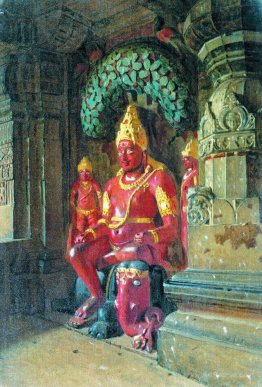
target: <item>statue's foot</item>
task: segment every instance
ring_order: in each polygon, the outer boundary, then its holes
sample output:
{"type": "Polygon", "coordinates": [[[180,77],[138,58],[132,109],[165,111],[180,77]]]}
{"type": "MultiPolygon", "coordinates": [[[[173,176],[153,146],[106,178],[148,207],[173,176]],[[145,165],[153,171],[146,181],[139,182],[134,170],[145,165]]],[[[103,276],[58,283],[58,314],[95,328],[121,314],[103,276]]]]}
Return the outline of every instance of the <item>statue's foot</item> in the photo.
{"type": "Polygon", "coordinates": [[[105,339],[107,338],[121,335],[123,333],[122,329],[119,324],[117,317],[116,311],[114,307],[114,302],[110,301],[106,301],[98,310],[97,315],[97,320],[89,329],[89,334],[93,337],[97,339],[105,339]]]}
{"type": "Polygon", "coordinates": [[[75,328],[79,328],[82,327],[87,324],[91,315],[95,313],[102,303],[102,301],[100,298],[92,296],[87,299],[87,301],[82,304],[76,311],[74,316],[69,319],[68,325],[75,328]]]}
{"type": "Polygon", "coordinates": [[[156,333],[161,325],[163,324],[164,320],[164,315],[163,311],[159,308],[155,307],[151,307],[146,311],[145,317],[144,328],[142,334],[133,337],[133,348],[138,349],[144,350],[150,353],[153,349],[155,345],[156,333]]]}
{"type": "Polygon", "coordinates": [[[101,339],[105,339],[122,335],[123,334],[123,330],[121,328],[119,324],[103,321],[97,321],[90,327],[89,332],[89,336],[90,334],[93,338],[101,340],[101,339]]]}
{"type": "Polygon", "coordinates": [[[153,336],[151,332],[144,332],[142,335],[134,336],[133,341],[133,348],[148,351],[146,352],[151,353],[153,349],[154,343],[153,336]]]}
{"type": "Polygon", "coordinates": [[[89,335],[93,336],[92,337],[97,339],[100,340],[108,338],[112,336],[111,331],[110,323],[105,321],[97,321],[90,327],[89,331],[89,335]]]}

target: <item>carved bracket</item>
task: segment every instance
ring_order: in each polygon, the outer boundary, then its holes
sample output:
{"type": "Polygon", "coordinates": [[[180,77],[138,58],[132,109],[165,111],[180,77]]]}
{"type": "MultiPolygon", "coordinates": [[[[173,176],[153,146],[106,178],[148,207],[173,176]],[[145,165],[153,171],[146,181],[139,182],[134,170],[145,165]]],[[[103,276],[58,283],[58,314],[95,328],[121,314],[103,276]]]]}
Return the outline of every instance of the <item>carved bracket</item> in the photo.
{"type": "Polygon", "coordinates": [[[210,187],[195,186],[197,187],[192,187],[188,189],[188,195],[187,193],[188,202],[187,217],[189,226],[197,226],[210,223],[211,214],[212,202],[215,196],[210,187]]]}
{"type": "Polygon", "coordinates": [[[36,22],[38,29],[41,33],[38,37],[38,44],[44,47],[51,47],[54,49],[59,49],[60,52],[70,52],[80,47],[86,38],[92,36],[91,28],[91,22],[87,19],[85,15],[79,13],[64,5],[62,6],[58,5],[45,10],[47,11],[37,17],[36,22]]]}

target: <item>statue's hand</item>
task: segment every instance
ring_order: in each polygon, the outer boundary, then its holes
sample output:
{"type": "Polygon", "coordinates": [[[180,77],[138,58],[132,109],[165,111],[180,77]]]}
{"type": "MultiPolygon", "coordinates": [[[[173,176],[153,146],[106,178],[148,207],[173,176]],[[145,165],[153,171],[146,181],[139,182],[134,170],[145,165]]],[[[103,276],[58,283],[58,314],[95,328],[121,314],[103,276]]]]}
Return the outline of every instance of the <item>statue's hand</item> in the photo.
{"type": "Polygon", "coordinates": [[[85,243],[84,242],[86,241],[85,234],[83,233],[79,234],[78,234],[75,239],[75,244],[85,243]]]}
{"type": "Polygon", "coordinates": [[[154,243],[154,241],[152,237],[152,235],[147,232],[142,232],[135,234],[134,238],[134,242],[140,244],[146,244],[150,245],[154,243]]]}
{"type": "Polygon", "coordinates": [[[142,232],[135,234],[134,238],[134,242],[139,244],[143,244],[144,242],[144,233],[142,232]]]}

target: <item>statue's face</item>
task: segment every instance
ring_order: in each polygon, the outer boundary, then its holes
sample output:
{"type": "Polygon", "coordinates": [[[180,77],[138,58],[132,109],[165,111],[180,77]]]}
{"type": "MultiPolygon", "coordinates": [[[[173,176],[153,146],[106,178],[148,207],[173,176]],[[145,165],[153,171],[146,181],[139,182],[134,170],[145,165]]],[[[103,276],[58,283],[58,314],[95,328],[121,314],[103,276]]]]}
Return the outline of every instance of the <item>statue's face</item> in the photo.
{"type": "Polygon", "coordinates": [[[79,173],[79,177],[81,181],[86,181],[90,180],[92,175],[90,171],[86,169],[85,170],[81,170],[79,173]]]}
{"type": "Polygon", "coordinates": [[[182,161],[186,170],[193,169],[194,165],[194,158],[190,156],[184,156],[182,159],[182,161]]]}
{"type": "Polygon", "coordinates": [[[121,140],[119,144],[117,149],[118,153],[118,160],[120,165],[123,169],[126,172],[130,172],[134,171],[139,167],[142,165],[143,156],[143,152],[141,148],[140,147],[129,140],[121,140]]]}

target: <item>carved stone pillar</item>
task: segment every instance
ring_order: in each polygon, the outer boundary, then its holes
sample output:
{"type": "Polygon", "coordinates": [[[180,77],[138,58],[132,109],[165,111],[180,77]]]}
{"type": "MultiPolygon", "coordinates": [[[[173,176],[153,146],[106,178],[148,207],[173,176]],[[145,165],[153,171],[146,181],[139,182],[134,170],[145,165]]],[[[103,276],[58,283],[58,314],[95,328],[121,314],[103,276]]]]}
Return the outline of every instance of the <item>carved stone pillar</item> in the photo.
{"type": "Polygon", "coordinates": [[[188,269],[175,275],[165,286],[165,293],[178,305],[178,311],[169,315],[160,331],[159,360],[161,364],[185,375],[211,385],[259,385],[262,380],[262,325],[261,321],[262,309],[262,242],[261,209],[262,111],[262,87],[261,82],[262,54],[262,3],[237,0],[231,3],[224,0],[200,0],[191,10],[184,25],[184,34],[188,44],[198,52],[201,75],[207,75],[212,82],[208,100],[199,109],[203,112],[199,125],[199,152],[204,171],[202,186],[189,192],[188,218],[189,224],[188,269]]]}
{"type": "Polygon", "coordinates": [[[64,205],[63,184],[64,172],[62,164],[63,151],[67,149],[67,91],[64,73],[67,63],[66,59],[61,55],[35,49],[24,53],[10,54],[4,80],[9,98],[10,120],[6,122],[5,129],[9,125],[4,133],[10,137],[4,141],[10,141],[3,146],[10,146],[9,158],[12,162],[9,180],[13,177],[13,207],[12,234],[9,239],[30,238],[43,244],[46,248],[55,249],[61,248],[63,241],[64,224],[63,218],[64,205]]]}
{"type": "MultiPolygon", "coordinates": [[[[30,7],[27,2],[3,1],[0,10],[0,134],[0,305],[5,314],[32,312],[51,309],[52,302],[56,299],[67,298],[73,286],[75,276],[70,268],[64,263],[64,252],[68,214],[69,168],[72,148],[76,148],[75,144],[70,144],[70,129],[74,137],[75,128],[71,129],[68,120],[68,106],[73,102],[69,98],[70,84],[76,81],[68,76],[68,61],[71,55],[91,33],[88,18],[60,4],[40,4],[30,7]]],[[[77,94],[70,94],[74,100],[77,94]]]]}

